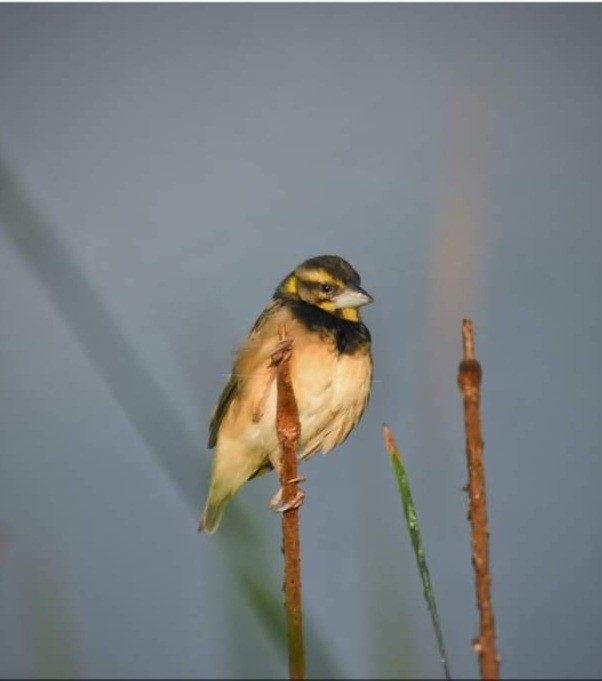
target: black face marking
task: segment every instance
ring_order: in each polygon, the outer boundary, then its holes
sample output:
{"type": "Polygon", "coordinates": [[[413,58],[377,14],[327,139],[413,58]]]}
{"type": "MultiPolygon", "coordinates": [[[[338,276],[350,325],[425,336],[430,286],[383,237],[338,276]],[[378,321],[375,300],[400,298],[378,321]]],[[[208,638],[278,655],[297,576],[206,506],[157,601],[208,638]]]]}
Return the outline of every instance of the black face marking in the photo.
{"type": "Polygon", "coordinates": [[[317,305],[330,299],[338,288],[335,284],[327,282],[312,281],[301,278],[298,279],[297,297],[306,302],[317,305]]]}
{"type": "Polygon", "coordinates": [[[317,307],[299,300],[284,299],[284,304],[291,309],[293,315],[311,331],[324,333],[334,337],[338,354],[353,354],[372,340],[367,327],[361,322],[352,322],[336,316],[317,307]]]}
{"type": "Polygon", "coordinates": [[[304,288],[308,290],[316,292],[316,293],[324,291],[324,286],[328,286],[331,292],[335,288],[330,284],[323,284],[319,282],[314,281],[310,281],[300,278],[298,281],[298,287],[304,288]]]}

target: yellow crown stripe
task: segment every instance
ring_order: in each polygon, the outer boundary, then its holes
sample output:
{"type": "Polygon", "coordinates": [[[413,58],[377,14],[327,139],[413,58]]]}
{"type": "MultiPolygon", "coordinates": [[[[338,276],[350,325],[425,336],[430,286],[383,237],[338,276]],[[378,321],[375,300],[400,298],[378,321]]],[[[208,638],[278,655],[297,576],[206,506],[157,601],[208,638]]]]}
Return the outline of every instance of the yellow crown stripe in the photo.
{"type": "Polygon", "coordinates": [[[299,278],[307,282],[329,283],[340,287],[344,287],[344,282],[340,279],[334,276],[324,269],[304,269],[298,272],[299,278]]]}

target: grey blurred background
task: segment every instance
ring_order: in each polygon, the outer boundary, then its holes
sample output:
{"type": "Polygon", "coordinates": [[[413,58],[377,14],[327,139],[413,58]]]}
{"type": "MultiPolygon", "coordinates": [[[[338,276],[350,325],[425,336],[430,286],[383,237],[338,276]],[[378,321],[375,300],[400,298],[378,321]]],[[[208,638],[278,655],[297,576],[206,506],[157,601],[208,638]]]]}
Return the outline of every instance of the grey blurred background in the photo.
{"type": "Polygon", "coordinates": [[[351,260],[377,302],[363,314],[374,338],[375,380],[371,404],[359,428],[342,447],[305,465],[307,499],[301,519],[309,676],[436,678],[442,671],[381,433],[383,420],[393,426],[411,478],[454,676],[476,677],[478,669],[471,645],[477,626],[466,508],[461,400],[456,387],[461,317],[474,316],[478,356],[484,365],[483,415],[492,543],[493,595],[505,678],[600,678],[602,517],[600,436],[602,9],[596,5],[0,5],[0,672],[5,677],[283,677],[287,669],[283,642],[268,602],[280,594],[279,521],[266,508],[278,482],[271,475],[246,486],[215,537],[199,536],[195,528],[208,483],[207,420],[231,365],[232,355],[281,278],[304,258],[328,252],[351,260]]]}

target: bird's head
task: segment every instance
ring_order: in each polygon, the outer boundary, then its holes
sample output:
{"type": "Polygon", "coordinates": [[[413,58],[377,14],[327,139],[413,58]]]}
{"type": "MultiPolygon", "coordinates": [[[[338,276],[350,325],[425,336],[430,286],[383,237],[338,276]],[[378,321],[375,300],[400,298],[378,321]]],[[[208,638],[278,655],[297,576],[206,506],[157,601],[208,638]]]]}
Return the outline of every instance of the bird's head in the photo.
{"type": "Polygon", "coordinates": [[[346,320],[355,322],[359,321],[358,307],[374,302],[373,298],[360,287],[360,277],[356,270],[345,260],[337,256],[325,255],[312,258],[303,262],[283,280],[276,291],[275,296],[287,299],[300,300],[346,320]]]}

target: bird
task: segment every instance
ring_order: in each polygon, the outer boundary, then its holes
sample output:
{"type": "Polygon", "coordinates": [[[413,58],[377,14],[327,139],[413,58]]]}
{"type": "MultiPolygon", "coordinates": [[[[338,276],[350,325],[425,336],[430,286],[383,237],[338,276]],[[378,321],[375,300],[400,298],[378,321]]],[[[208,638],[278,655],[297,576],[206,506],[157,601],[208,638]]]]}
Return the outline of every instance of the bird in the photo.
{"type": "MultiPolygon", "coordinates": [[[[272,357],[282,346],[282,328],[292,342],[290,373],[299,413],[300,431],[298,459],[303,462],[319,452],[326,453],[344,441],[362,417],[370,397],[373,369],[370,332],[359,316],[359,308],[373,302],[373,298],[361,286],[360,275],[347,261],[338,256],[322,255],[305,260],[282,280],[237,353],[231,373],[210,418],[208,447],[215,448],[207,500],[198,529],[211,535],[217,528],[227,503],[247,481],[272,469],[281,470],[281,449],[276,430],[276,370],[272,357]]],[[[283,493],[281,488],[269,503],[273,510],[288,510],[280,502],[283,493]]]]}

